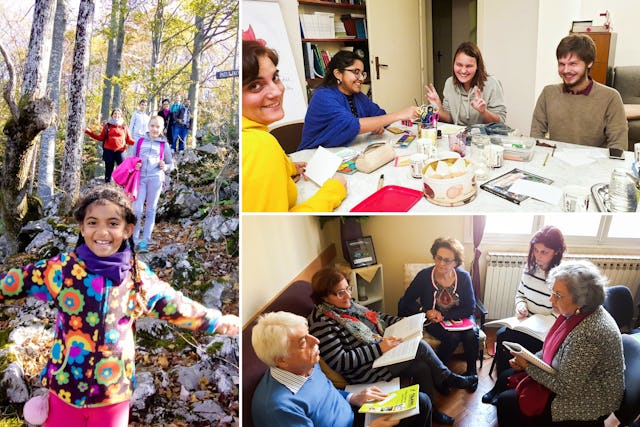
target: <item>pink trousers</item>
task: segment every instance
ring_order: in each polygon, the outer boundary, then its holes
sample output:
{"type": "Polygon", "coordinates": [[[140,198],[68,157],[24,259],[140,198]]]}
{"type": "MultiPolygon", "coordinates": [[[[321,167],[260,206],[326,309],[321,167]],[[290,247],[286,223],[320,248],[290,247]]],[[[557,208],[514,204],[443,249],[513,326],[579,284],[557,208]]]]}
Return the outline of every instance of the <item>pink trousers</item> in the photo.
{"type": "Polygon", "coordinates": [[[44,424],[45,427],[127,427],[129,416],[129,401],[127,401],[102,407],[80,408],[73,406],[67,403],[51,392],[49,394],[49,414],[47,420],[44,424]]]}

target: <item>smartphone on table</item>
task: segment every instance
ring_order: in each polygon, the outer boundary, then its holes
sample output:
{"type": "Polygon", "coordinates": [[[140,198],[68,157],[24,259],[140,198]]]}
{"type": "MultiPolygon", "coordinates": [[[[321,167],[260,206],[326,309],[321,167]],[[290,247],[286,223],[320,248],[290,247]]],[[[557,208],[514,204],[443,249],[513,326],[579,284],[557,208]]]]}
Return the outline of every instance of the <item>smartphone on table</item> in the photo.
{"type": "Polygon", "coordinates": [[[609,148],[609,158],[614,159],[624,160],[624,152],[622,149],[614,148],[609,148]]]}

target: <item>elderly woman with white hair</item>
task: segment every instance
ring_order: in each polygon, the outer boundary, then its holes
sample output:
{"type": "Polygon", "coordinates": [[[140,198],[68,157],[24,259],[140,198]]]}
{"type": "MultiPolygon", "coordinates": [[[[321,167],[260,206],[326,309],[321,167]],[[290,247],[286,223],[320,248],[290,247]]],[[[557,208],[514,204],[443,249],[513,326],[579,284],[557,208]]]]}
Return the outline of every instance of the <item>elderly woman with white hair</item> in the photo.
{"type": "Polygon", "coordinates": [[[510,383],[516,387],[499,394],[497,405],[499,426],[538,426],[589,427],[604,426],[604,420],[621,404],[624,388],[623,369],[624,365],[621,338],[616,322],[603,307],[607,279],[594,264],[588,261],[574,261],[561,264],[550,271],[547,280],[551,290],[550,300],[554,311],[559,316],[545,339],[542,350],[535,354],[554,369],[553,373],[548,372],[515,354],[510,364],[515,374],[511,376],[510,383]]]}

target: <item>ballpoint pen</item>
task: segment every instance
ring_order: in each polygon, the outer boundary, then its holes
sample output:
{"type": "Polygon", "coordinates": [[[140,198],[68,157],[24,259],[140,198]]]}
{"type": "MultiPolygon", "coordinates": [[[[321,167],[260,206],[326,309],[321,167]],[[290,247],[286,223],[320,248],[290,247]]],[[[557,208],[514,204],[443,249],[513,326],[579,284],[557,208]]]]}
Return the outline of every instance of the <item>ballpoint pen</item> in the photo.
{"type": "Polygon", "coordinates": [[[547,153],[545,159],[543,163],[543,166],[546,166],[549,156],[549,153],[547,153]]]}
{"type": "Polygon", "coordinates": [[[551,157],[553,157],[555,152],[556,146],[557,145],[554,145],[551,153],[551,157]]]}
{"type": "Polygon", "coordinates": [[[379,190],[383,187],[384,183],[384,174],[381,174],[378,182],[377,189],[379,190]]]}

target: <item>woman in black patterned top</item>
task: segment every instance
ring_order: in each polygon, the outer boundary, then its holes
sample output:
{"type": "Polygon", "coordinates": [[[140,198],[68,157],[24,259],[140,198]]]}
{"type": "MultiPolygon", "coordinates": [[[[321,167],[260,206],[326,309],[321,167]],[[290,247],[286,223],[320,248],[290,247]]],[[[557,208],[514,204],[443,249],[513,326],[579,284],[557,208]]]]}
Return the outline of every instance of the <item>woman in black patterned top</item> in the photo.
{"type": "MultiPolygon", "coordinates": [[[[392,337],[382,338],[386,327],[400,320],[402,318],[369,310],[351,300],[351,288],[343,274],[333,268],[324,268],[315,274],[312,280],[312,299],[316,305],[309,317],[309,331],[320,341],[319,345],[321,356],[329,367],[342,375],[351,383],[367,383],[379,381],[386,381],[398,376],[407,376],[412,378],[414,384],[419,384],[421,392],[426,393],[433,401],[435,386],[476,389],[478,380],[477,375],[461,376],[451,372],[424,341],[420,342],[415,359],[379,368],[372,368],[373,362],[384,353],[400,344],[401,340],[392,337]]],[[[438,411],[434,406],[432,420],[441,424],[453,424],[455,420],[451,417],[438,411]]]]}

